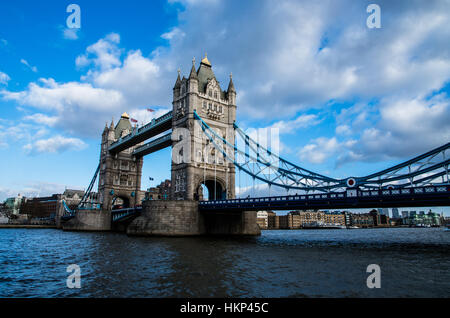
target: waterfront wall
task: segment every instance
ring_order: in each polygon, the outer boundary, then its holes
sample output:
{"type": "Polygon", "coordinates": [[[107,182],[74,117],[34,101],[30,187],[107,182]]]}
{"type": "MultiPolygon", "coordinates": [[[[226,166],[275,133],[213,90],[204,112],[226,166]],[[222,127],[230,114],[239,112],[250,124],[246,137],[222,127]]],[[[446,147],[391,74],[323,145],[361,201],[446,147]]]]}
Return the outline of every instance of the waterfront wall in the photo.
{"type": "Polygon", "coordinates": [[[97,210],[79,210],[75,217],[66,222],[62,222],[61,225],[63,230],[72,231],[111,231],[111,214],[109,211],[97,210]]]}

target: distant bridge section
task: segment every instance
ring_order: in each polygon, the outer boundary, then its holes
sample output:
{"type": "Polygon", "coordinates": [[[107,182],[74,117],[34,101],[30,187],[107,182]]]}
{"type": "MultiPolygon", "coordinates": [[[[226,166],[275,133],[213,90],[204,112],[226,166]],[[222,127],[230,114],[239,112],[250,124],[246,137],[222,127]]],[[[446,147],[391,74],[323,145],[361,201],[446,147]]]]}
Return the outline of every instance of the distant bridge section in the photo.
{"type": "MultiPolygon", "coordinates": [[[[146,125],[139,128],[131,133],[111,144],[109,148],[109,152],[113,154],[118,153],[135,145],[160,134],[171,129],[172,129],[172,111],[171,111],[158,118],[154,119],[146,125]]],[[[146,152],[142,152],[141,155],[142,155],[146,152]]]]}
{"type": "Polygon", "coordinates": [[[203,201],[199,202],[199,210],[207,212],[208,211],[233,212],[242,211],[277,210],[306,210],[329,209],[366,208],[381,207],[420,207],[443,206],[450,206],[450,185],[441,185],[439,186],[432,186],[408,188],[396,189],[388,189],[365,191],[357,189],[352,189],[345,192],[337,192],[297,195],[270,197],[248,198],[214,201],[203,201]]]}

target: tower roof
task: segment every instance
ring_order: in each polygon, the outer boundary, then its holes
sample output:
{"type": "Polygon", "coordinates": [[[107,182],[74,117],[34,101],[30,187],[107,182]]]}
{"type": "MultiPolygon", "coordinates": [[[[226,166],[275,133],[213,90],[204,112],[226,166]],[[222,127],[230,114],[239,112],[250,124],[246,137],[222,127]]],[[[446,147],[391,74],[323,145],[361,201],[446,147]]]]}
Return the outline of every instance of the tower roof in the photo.
{"type": "Polygon", "coordinates": [[[205,88],[208,81],[209,80],[214,78],[215,80],[215,75],[212,69],[212,68],[211,64],[207,58],[206,54],[205,53],[205,58],[202,59],[199,69],[197,70],[198,84],[198,90],[201,92],[205,92],[205,88]]]}
{"type": "Polygon", "coordinates": [[[116,139],[119,139],[122,133],[122,131],[127,130],[130,132],[131,132],[132,128],[132,126],[129,119],[130,118],[126,112],[122,114],[121,118],[117,124],[114,129],[116,139]]]}
{"type": "Polygon", "coordinates": [[[201,64],[204,64],[210,67],[211,67],[211,63],[209,61],[207,57],[207,55],[205,52],[205,57],[201,60],[201,64]]]}

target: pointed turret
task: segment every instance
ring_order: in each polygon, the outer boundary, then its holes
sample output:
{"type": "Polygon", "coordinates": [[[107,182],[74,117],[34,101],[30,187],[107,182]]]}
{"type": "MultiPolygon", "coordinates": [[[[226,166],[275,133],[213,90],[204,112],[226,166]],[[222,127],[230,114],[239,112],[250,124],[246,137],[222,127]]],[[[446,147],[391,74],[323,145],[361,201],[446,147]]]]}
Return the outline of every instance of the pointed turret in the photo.
{"type": "Polygon", "coordinates": [[[113,130],[114,128],[114,120],[113,117],[110,125],[110,130],[113,130]]]}
{"type": "Polygon", "coordinates": [[[175,89],[179,88],[181,85],[180,70],[179,68],[178,70],[178,74],[176,82],[174,88],[175,89]]]}
{"type": "Polygon", "coordinates": [[[232,74],[230,74],[230,80],[227,92],[229,93],[231,92],[235,92],[233,93],[237,92],[235,90],[234,84],[232,78],[232,74]]]}
{"type": "Polygon", "coordinates": [[[191,71],[189,77],[190,81],[192,79],[194,79],[198,80],[197,71],[196,73],[195,64],[195,56],[192,61],[192,66],[191,71]]]}

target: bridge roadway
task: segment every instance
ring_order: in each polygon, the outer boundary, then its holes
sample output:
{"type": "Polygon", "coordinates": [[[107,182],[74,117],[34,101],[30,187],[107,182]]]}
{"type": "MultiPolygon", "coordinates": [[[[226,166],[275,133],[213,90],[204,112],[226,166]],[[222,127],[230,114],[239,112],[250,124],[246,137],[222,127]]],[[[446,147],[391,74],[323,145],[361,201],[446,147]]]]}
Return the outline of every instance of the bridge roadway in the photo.
{"type": "Polygon", "coordinates": [[[204,212],[208,211],[227,212],[249,211],[272,210],[306,210],[329,209],[366,208],[403,207],[450,206],[450,185],[441,185],[439,186],[429,186],[412,188],[394,189],[387,189],[366,191],[356,190],[356,192],[335,192],[316,194],[252,198],[246,198],[212,201],[203,201],[199,202],[199,210],[204,212]]]}
{"type": "MultiPolygon", "coordinates": [[[[111,144],[109,148],[109,152],[113,154],[118,153],[135,145],[146,140],[156,136],[168,130],[172,129],[172,111],[171,111],[158,118],[154,119],[146,125],[141,127],[122,138],[111,144]]],[[[147,147],[146,151],[138,152],[139,156],[140,155],[150,154],[151,147],[147,147]]],[[[168,144],[166,139],[166,148],[172,144],[168,144]]],[[[153,140],[148,143],[149,144],[157,140],[153,140]]],[[[155,149],[157,150],[161,149],[163,148],[155,149]]],[[[145,146],[139,148],[146,147],[145,146]]]]}

